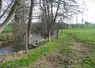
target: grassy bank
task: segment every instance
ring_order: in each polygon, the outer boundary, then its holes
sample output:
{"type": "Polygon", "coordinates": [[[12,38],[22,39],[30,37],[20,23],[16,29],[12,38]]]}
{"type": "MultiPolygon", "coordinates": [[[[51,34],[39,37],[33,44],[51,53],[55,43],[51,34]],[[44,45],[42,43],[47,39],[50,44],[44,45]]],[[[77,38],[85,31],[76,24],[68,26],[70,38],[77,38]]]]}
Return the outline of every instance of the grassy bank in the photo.
{"type": "Polygon", "coordinates": [[[8,61],[4,63],[0,64],[0,68],[16,68],[25,66],[29,66],[28,65],[33,63],[40,57],[51,51],[59,46],[60,46],[63,41],[68,40],[68,36],[64,34],[65,35],[60,36],[60,38],[52,41],[51,42],[47,42],[47,43],[35,49],[29,50],[29,56],[21,58],[22,59],[17,60],[13,59],[15,60],[8,61]]]}
{"type": "MultiPolygon", "coordinates": [[[[32,64],[34,65],[33,67],[31,63],[30,67],[29,65],[28,67],[27,66],[23,68],[27,68],[29,67],[30,68],[55,68],[57,66],[59,67],[57,68],[95,68],[95,49],[90,47],[92,45],[90,44],[90,46],[88,46],[89,44],[83,43],[85,42],[80,42],[72,35],[69,35],[69,38],[68,36],[64,42],[63,44],[62,42],[62,46],[58,47],[60,46],[57,46],[58,51],[59,52],[56,52],[57,50],[55,51],[49,56],[43,56],[46,57],[45,61],[46,63],[46,65],[41,57],[40,61],[38,60],[39,61],[34,64],[36,65],[32,64]],[[54,67],[48,67],[47,62],[50,66],[55,66],[54,67]],[[53,63],[57,65],[54,65],[56,66],[52,65],[53,63]],[[52,56],[54,54],[53,58],[52,56]],[[50,60],[47,59],[51,58],[50,59],[50,60]],[[58,65],[56,64],[60,64],[58,65]],[[50,58],[47,58],[48,57],[50,58]]],[[[69,34],[72,33],[73,34],[73,32],[78,32],[78,31],[74,29],[75,30],[62,30],[66,32],[65,33],[69,32],[69,34]]],[[[87,32],[88,31],[89,35],[90,34],[88,30],[85,29],[86,30],[79,30],[80,34],[84,33],[81,31],[83,31],[87,32]]],[[[42,51],[43,49],[46,50],[47,51],[46,47],[45,49],[43,47],[42,51]]],[[[75,33],[74,33],[75,35],[77,34],[75,33]]],[[[66,36],[64,33],[63,36],[65,35],[66,36]]],[[[83,37],[83,35],[80,36],[83,37]]],[[[63,37],[62,38],[63,40],[63,37]]]]}

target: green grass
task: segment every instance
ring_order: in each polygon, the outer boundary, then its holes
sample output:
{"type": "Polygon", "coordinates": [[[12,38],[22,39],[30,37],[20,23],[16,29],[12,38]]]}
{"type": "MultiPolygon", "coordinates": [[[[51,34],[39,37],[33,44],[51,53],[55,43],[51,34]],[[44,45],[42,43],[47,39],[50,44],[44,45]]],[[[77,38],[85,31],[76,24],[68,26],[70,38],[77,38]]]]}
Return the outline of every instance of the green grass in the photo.
{"type": "Polygon", "coordinates": [[[11,25],[7,25],[2,32],[3,33],[7,33],[12,32],[12,30],[11,25]]]}
{"type": "MultiPolygon", "coordinates": [[[[64,41],[67,41],[72,40],[68,37],[69,36],[65,34],[65,33],[74,35],[76,38],[83,42],[86,42],[90,44],[95,44],[95,30],[93,29],[70,29],[66,30],[63,30],[63,34],[59,37],[59,39],[52,40],[51,42],[48,42],[41,46],[37,48],[30,50],[29,51],[29,57],[24,56],[24,57],[18,60],[11,60],[4,63],[0,64],[0,68],[15,68],[27,66],[34,63],[36,60],[42,56],[46,55],[45,54],[50,52],[56,48],[57,48],[61,45],[62,45],[63,40],[64,41]]],[[[80,66],[76,66],[75,68],[95,68],[95,57],[90,54],[91,55],[87,55],[87,57],[83,60],[82,64],[81,62],[82,67],[80,66]]],[[[62,52],[68,52],[72,51],[71,44],[72,41],[70,42],[66,45],[63,44],[65,46],[62,48],[62,52]]]]}
{"type": "Polygon", "coordinates": [[[90,44],[95,44],[95,29],[70,29],[68,30],[64,30],[65,33],[72,34],[78,39],[81,41],[86,42],[90,44]]]}
{"type": "Polygon", "coordinates": [[[90,46],[94,48],[90,49],[93,51],[87,52],[87,56],[83,61],[81,64],[82,66],[83,67],[79,66],[74,67],[77,68],[95,68],[95,56],[93,55],[95,52],[95,48],[94,50],[95,46],[94,47],[95,43],[95,29],[67,29],[69,30],[64,30],[65,33],[76,37],[77,39],[83,42],[87,42],[89,45],[90,46]]]}
{"type": "Polygon", "coordinates": [[[59,46],[60,46],[63,41],[68,40],[68,36],[64,34],[65,35],[60,36],[60,38],[52,41],[50,42],[48,42],[42,46],[39,47],[35,49],[29,50],[29,57],[24,57],[18,60],[11,60],[4,63],[0,64],[0,68],[16,68],[26,66],[30,65],[28,64],[33,64],[39,57],[43,56],[47,53],[53,50],[59,46]]]}
{"type": "Polygon", "coordinates": [[[84,68],[95,68],[95,57],[91,55],[88,55],[87,58],[84,59],[82,64],[84,68]]]}
{"type": "Polygon", "coordinates": [[[11,24],[9,24],[5,26],[4,29],[0,34],[6,34],[12,32],[12,29],[11,24]]]}

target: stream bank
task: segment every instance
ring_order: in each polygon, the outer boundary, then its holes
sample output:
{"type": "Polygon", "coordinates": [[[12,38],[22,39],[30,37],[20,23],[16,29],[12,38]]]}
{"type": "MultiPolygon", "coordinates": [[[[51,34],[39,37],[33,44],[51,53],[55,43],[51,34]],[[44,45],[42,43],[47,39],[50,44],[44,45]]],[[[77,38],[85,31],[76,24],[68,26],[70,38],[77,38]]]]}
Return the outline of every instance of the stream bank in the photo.
{"type": "Polygon", "coordinates": [[[95,53],[90,50],[92,50],[88,45],[90,44],[86,44],[82,42],[81,42],[73,37],[72,35],[69,35],[69,39],[65,41],[62,42],[61,46],[60,46],[51,52],[46,54],[46,55],[38,59],[35,63],[25,67],[20,67],[23,68],[90,68],[90,65],[89,64],[85,65],[85,60],[87,60],[88,55],[91,54],[93,55],[95,53]]]}

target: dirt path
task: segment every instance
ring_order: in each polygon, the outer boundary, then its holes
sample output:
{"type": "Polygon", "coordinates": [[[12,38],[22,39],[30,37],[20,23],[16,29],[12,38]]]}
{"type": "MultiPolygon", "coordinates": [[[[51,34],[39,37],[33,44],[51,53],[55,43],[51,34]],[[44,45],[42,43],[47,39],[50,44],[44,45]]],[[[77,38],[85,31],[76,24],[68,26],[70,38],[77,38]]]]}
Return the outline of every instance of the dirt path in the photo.
{"type": "Polygon", "coordinates": [[[81,43],[81,42],[76,40],[74,37],[70,36],[70,39],[67,41],[63,42],[61,46],[58,48],[54,50],[50,53],[49,53],[42,57],[37,60],[34,64],[29,66],[30,67],[24,67],[27,68],[83,68],[81,64],[87,55],[87,54],[90,50],[91,49],[87,46],[85,46],[86,44],[85,43],[81,43]]]}

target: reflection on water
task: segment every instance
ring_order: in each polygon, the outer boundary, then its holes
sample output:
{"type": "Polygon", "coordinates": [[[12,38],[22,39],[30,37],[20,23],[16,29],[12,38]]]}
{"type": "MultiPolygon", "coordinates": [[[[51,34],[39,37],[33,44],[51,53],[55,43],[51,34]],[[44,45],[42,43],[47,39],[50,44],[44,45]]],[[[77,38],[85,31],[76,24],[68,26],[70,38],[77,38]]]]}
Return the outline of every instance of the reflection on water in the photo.
{"type": "MultiPolygon", "coordinates": [[[[1,46],[0,46],[0,55],[10,54],[15,52],[18,52],[18,51],[25,50],[25,43],[23,39],[16,40],[15,42],[8,43],[1,46]]],[[[43,39],[43,37],[42,38],[40,34],[35,34],[36,33],[32,34],[30,36],[32,39],[30,39],[30,42],[31,42],[31,40],[34,41],[36,43],[36,42],[39,43],[42,42],[43,39]],[[38,42],[37,41],[38,41],[38,42]]],[[[32,42],[31,44],[33,44],[32,42]]],[[[33,47],[32,47],[33,48],[33,47]]]]}
{"type": "Polygon", "coordinates": [[[8,54],[13,52],[12,46],[5,46],[7,47],[0,48],[0,55],[3,55],[8,54]]]}
{"type": "Polygon", "coordinates": [[[21,40],[17,40],[17,41],[6,44],[2,45],[0,48],[0,55],[11,54],[15,52],[17,52],[21,50],[25,49],[24,43],[22,42],[25,42],[21,40]]]}

